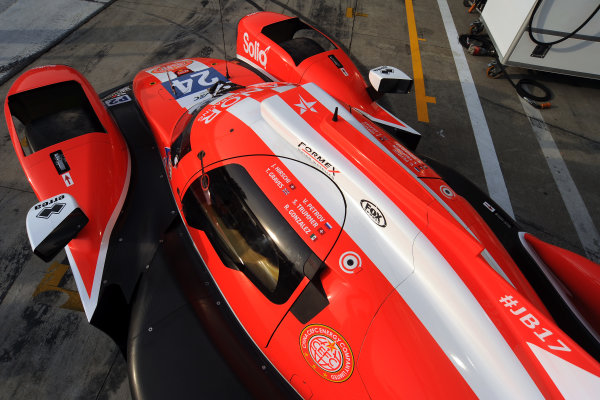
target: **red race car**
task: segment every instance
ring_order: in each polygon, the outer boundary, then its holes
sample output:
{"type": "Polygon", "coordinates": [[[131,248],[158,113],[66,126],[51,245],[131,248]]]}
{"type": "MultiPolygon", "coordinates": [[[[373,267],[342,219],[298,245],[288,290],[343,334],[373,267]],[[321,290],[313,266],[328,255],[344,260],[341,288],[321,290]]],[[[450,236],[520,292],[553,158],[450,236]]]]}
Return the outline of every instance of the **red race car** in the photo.
{"type": "Polygon", "coordinates": [[[39,200],[27,216],[27,229],[34,252],[47,261],[65,247],[88,320],[115,340],[127,358],[132,392],[136,398],[437,398],[596,398],[600,392],[600,265],[529,236],[483,192],[449,168],[413,154],[420,135],[375,102],[384,93],[410,91],[412,80],[396,68],[387,66],[372,69],[368,86],[348,56],[331,39],[296,18],[261,11],[243,18],[238,25],[237,61],[197,58],[178,60],[141,70],[133,81],[99,97],[84,77],[67,66],[47,66],[25,72],[12,86],[4,106],[15,151],[39,200]]]}

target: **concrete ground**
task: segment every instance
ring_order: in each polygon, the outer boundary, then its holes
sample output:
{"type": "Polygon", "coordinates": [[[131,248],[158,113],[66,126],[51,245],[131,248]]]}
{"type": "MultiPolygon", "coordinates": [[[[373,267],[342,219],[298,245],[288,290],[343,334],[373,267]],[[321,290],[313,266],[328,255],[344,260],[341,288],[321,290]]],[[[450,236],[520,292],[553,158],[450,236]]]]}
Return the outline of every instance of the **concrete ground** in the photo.
{"type": "MultiPolygon", "coordinates": [[[[539,73],[534,74],[554,92],[553,107],[538,114],[523,105],[508,81],[487,79],[485,71],[489,58],[466,57],[478,96],[464,95],[440,8],[447,0],[422,0],[418,2],[394,0],[222,0],[225,43],[223,48],[217,0],[189,1],[117,0],[40,55],[28,68],[48,64],[67,64],[82,72],[99,93],[131,79],[143,68],[177,58],[200,56],[223,57],[225,48],[228,58],[235,56],[236,21],[248,13],[264,10],[299,16],[342,44],[365,75],[370,68],[380,65],[395,65],[416,78],[419,74],[418,61],[422,64],[422,92],[407,95],[388,95],[382,104],[423,134],[418,152],[452,166],[485,190],[496,192],[498,182],[505,182],[506,199],[516,218],[527,229],[541,238],[600,261],[600,244],[596,227],[600,227],[599,153],[600,147],[600,85],[598,81],[539,73]],[[479,98],[500,168],[488,170],[492,157],[481,158],[467,106],[479,98]],[[411,40],[411,28],[417,36],[411,40]]],[[[5,123],[0,123],[0,158],[3,162],[0,178],[0,384],[0,398],[23,399],[41,398],[126,399],[130,397],[124,361],[110,340],[89,325],[77,302],[74,283],[62,254],[48,265],[32,255],[25,232],[25,214],[36,201],[14,154],[5,123]]],[[[460,0],[449,1],[450,12],[459,33],[467,32],[469,23],[478,16],[467,14],[460,0]]],[[[15,77],[0,85],[0,98],[4,99],[15,77]]],[[[523,70],[512,70],[517,74],[528,73],[523,70]]]]}

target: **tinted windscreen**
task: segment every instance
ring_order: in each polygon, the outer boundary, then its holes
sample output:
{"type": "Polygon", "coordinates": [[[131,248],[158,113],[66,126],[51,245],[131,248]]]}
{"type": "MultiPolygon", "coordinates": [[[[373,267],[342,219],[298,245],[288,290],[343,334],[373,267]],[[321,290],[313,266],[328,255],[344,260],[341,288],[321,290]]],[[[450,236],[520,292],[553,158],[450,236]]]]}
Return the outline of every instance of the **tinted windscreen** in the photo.
{"type": "Polygon", "coordinates": [[[79,83],[74,81],[67,81],[41,87],[23,92],[10,96],[8,100],[11,114],[20,122],[15,127],[23,132],[17,132],[22,145],[27,144],[24,149],[25,154],[29,154],[61,142],[92,132],[99,132],[106,133],[87,98],[84,91],[79,83]]]}
{"type": "Polygon", "coordinates": [[[172,156],[171,163],[176,167],[181,158],[191,151],[191,144],[190,139],[191,133],[191,129],[193,125],[193,119],[195,116],[195,114],[191,115],[187,113],[185,113],[180,120],[184,119],[188,123],[183,131],[173,143],[171,149],[172,149],[171,158],[172,156]]]}
{"type": "Polygon", "coordinates": [[[191,151],[191,130],[194,124],[194,119],[207,103],[201,103],[188,111],[184,112],[177,122],[173,131],[173,137],[177,137],[171,145],[171,162],[176,167],[178,163],[185,155],[191,151]]]}
{"type": "Polygon", "coordinates": [[[329,39],[308,25],[304,23],[297,18],[291,18],[268,25],[263,28],[260,32],[283,48],[292,58],[297,66],[303,61],[308,58],[326,51],[333,50],[337,48],[329,39]]]}
{"type": "Polygon", "coordinates": [[[273,303],[282,304],[289,298],[302,279],[304,265],[312,253],[310,249],[284,219],[242,166],[237,164],[231,164],[207,172],[208,178],[199,178],[191,184],[183,199],[183,212],[188,223],[191,227],[205,231],[215,249],[226,266],[242,271],[273,303]]]}

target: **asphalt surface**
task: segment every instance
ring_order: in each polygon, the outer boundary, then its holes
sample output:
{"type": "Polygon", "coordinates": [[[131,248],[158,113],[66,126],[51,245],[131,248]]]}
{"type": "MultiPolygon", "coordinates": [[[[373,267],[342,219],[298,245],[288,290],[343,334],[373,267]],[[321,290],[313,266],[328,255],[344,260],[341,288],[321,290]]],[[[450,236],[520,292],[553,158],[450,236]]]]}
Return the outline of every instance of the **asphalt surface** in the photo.
{"type": "Polygon", "coordinates": [[[54,0],[50,2],[42,2],[35,0],[0,0],[0,25],[2,34],[0,38],[0,83],[4,82],[29,64],[33,60],[44,53],[52,46],[58,43],[79,26],[105,8],[112,0],[54,0]]]}
{"type": "MultiPolygon", "coordinates": [[[[413,4],[417,39],[410,40],[410,1],[370,0],[298,0],[280,1],[222,0],[225,42],[223,46],[217,0],[190,1],[118,0],[111,2],[92,2],[96,10],[73,22],[31,54],[26,42],[32,25],[7,29],[0,23],[1,46],[8,45],[4,30],[17,31],[16,47],[23,46],[20,56],[28,68],[48,64],[68,64],[83,73],[99,93],[133,79],[138,70],[163,62],[183,57],[234,57],[237,20],[248,13],[264,10],[300,16],[304,21],[322,30],[346,49],[364,75],[378,65],[395,65],[413,77],[418,75],[414,63],[415,41],[420,55],[425,95],[436,100],[427,102],[427,123],[417,113],[418,94],[386,96],[382,104],[424,135],[417,151],[455,168],[486,191],[491,183],[483,171],[489,160],[482,160],[456,65],[439,6],[444,0],[422,0],[413,4]]],[[[74,281],[66,267],[63,252],[49,265],[32,256],[25,230],[25,214],[36,201],[15,156],[5,123],[0,123],[0,217],[0,399],[67,399],[130,399],[125,363],[116,348],[104,334],[89,326],[76,301],[74,281]]],[[[600,81],[539,73],[533,74],[553,91],[552,109],[541,111],[541,119],[528,113],[507,81],[487,79],[485,72],[489,58],[467,56],[467,62],[491,136],[510,204],[517,220],[528,230],[543,239],[600,261],[600,243],[595,238],[600,222],[600,167],[600,114],[600,81]],[[572,209],[574,191],[578,193],[591,221],[593,230],[582,238],[581,205],[572,209]],[[543,133],[547,131],[557,147],[556,153],[543,133]],[[573,184],[565,189],[561,186],[568,177],[573,184]],[[558,166],[561,158],[569,177],[558,166]]],[[[469,15],[460,1],[450,1],[450,12],[459,33],[465,33],[476,15],[469,15]]],[[[0,19],[13,6],[27,1],[0,0],[0,19]]],[[[4,99],[15,76],[0,85],[0,98],[4,99]]],[[[51,31],[49,26],[33,26],[39,31],[51,31]]],[[[0,71],[7,71],[9,63],[2,60],[0,71]]],[[[526,70],[511,69],[513,74],[529,74],[526,70]]]]}

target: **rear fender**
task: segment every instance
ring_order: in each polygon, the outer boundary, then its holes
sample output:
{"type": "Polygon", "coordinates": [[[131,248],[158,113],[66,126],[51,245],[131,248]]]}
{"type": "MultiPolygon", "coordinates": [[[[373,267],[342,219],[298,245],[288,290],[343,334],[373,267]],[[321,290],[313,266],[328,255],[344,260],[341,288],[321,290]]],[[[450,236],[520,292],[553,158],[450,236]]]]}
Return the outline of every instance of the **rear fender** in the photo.
{"type": "MultiPolygon", "coordinates": [[[[581,286],[578,290],[583,290],[585,302],[592,305],[592,312],[585,310],[578,304],[564,295],[564,282],[557,282],[552,273],[548,273],[546,266],[538,252],[553,254],[544,256],[550,264],[562,264],[557,258],[558,253],[572,257],[577,256],[564,250],[556,248],[551,248],[549,244],[541,244],[531,235],[523,234],[524,230],[516,221],[474,184],[454,170],[432,159],[420,157],[442,177],[457,194],[465,198],[491,229],[497,238],[508,252],[544,304],[559,327],[595,358],[600,361],[600,340],[597,331],[590,325],[597,322],[592,315],[598,316],[598,305],[597,300],[598,287],[595,291],[580,282],[575,286],[581,286]],[[539,248],[535,248],[531,243],[536,243],[539,248]]],[[[596,275],[595,282],[598,283],[598,266],[590,261],[585,260],[592,264],[587,264],[580,257],[576,257],[576,263],[580,265],[588,265],[587,272],[595,271],[596,275]]],[[[561,267],[567,275],[574,274],[573,267],[563,263],[561,267]]],[[[579,270],[577,278],[573,275],[569,278],[581,281],[590,277],[583,278],[584,274],[579,270]]]]}
{"type": "Polygon", "coordinates": [[[290,55],[281,48],[277,43],[261,33],[262,29],[267,25],[276,23],[290,19],[290,17],[270,12],[262,12],[247,16],[241,19],[238,25],[237,41],[236,48],[236,57],[258,70],[270,79],[274,81],[286,81],[294,83],[298,82],[301,76],[295,70],[295,66],[290,55]]]}
{"type": "Polygon", "coordinates": [[[519,236],[523,245],[564,299],[577,312],[589,323],[591,331],[595,333],[596,339],[600,340],[600,292],[600,265],[577,254],[545,242],[530,234],[521,232],[519,236]]]}
{"type": "MultiPolygon", "coordinates": [[[[91,319],[97,304],[104,263],[111,233],[125,199],[130,177],[130,158],[126,143],[119,130],[89,82],[78,72],[70,67],[55,65],[29,70],[18,78],[9,90],[5,103],[4,111],[12,142],[22,167],[38,199],[54,198],[62,194],[71,196],[89,221],[65,249],[74,274],[87,317],[91,319]]],[[[54,252],[45,253],[46,259],[54,252]]]]}
{"type": "Polygon", "coordinates": [[[398,72],[392,80],[390,76],[382,76],[377,82],[378,92],[366,83],[358,69],[341,47],[323,33],[297,18],[270,12],[258,12],[242,18],[238,24],[237,57],[274,81],[281,81],[299,84],[311,82],[316,84],[338,100],[355,109],[393,134],[413,151],[420,138],[420,134],[402,121],[377,104],[375,100],[385,92],[405,92],[409,90],[413,80],[393,67],[398,72]]]}

